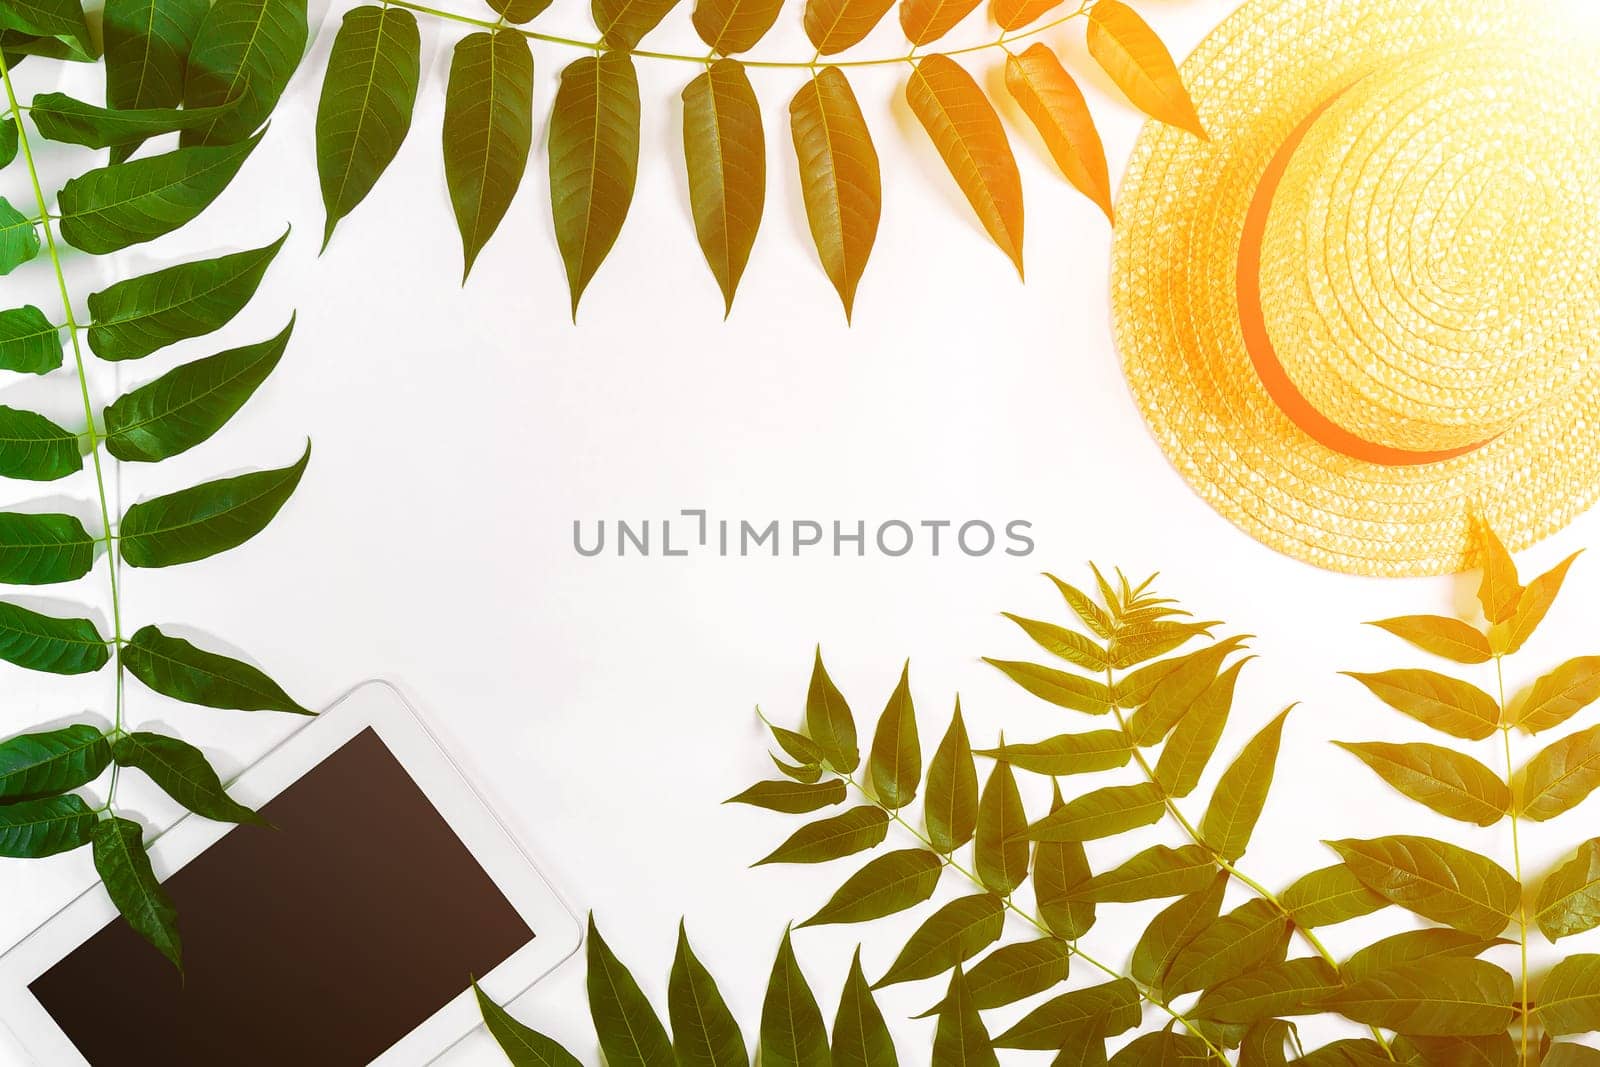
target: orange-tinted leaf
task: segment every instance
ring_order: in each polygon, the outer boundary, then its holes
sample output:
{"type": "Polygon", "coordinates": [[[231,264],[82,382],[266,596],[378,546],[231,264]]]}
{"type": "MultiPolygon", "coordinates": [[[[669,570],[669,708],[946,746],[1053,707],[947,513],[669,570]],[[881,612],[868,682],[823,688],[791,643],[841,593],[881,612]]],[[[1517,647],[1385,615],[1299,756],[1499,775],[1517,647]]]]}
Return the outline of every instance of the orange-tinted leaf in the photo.
{"type": "Polygon", "coordinates": [[[723,58],[714,63],[687,86],[682,95],[684,106],[684,144],[691,202],[699,244],[725,298],[725,309],[729,311],[762,217],[765,192],[765,146],[758,101],[741,63],[723,58]]]}
{"type": "Polygon", "coordinates": [[[1537,1013],[1547,1033],[1555,1036],[1600,1031],[1600,954],[1574,954],[1558,962],[1547,974],[1539,990],[1537,1013]]]}
{"type": "Polygon", "coordinates": [[[1443,616],[1423,615],[1411,615],[1376,621],[1369,624],[1385,630],[1424,650],[1459,663],[1472,664],[1487,662],[1493,654],[1486,636],[1476,628],[1458,619],[1443,616]]]}
{"type": "Polygon", "coordinates": [[[658,25],[676,4],[678,0],[591,0],[591,12],[594,22],[601,32],[604,44],[610,49],[627,50],[635,48],[643,37],[658,25]]]}
{"type": "Polygon", "coordinates": [[[1486,618],[1493,624],[1509,620],[1514,613],[1522,590],[1515,565],[1503,544],[1493,530],[1483,520],[1474,520],[1474,534],[1482,575],[1478,596],[1486,618]]]}
{"type": "Polygon", "coordinates": [[[809,39],[822,55],[831,55],[844,50],[861,41],[879,22],[893,4],[895,0],[807,0],[804,16],[804,27],[809,39]]]}
{"type": "Polygon", "coordinates": [[[1511,617],[1504,624],[1492,626],[1489,637],[1491,645],[1504,654],[1514,653],[1520,649],[1544,618],[1559,592],[1567,572],[1579,553],[1574,553],[1549,571],[1533,579],[1519,595],[1516,607],[1511,617]]]}
{"type": "Polygon", "coordinates": [[[881,210],[881,184],[879,163],[866,123],[849,83],[837,67],[825,68],[799,90],[789,104],[791,124],[810,229],[825,271],[841,297],[848,320],[851,314],[856,290],[875,239],[881,210]]]}
{"type": "Polygon", "coordinates": [[[1448,843],[1416,836],[1393,836],[1370,840],[1346,840],[1329,842],[1361,882],[1393,903],[1433,920],[1482,937],[1495,937],[1505,929],[1519,904],[1521,892],[1516,880],[1495,862],[1448,843]]]}
{"type": "Polygon", "coordinates": [[[976,81],[958,64],[943,54],[932,54],[918,60],[906,88],[906,99],[990,236],[1023,274],[1023,204],[1020,176],[1001,121],[976,81]]]}
{"type": "Polygon", "coordinates": [[[1541,887],[1536,904],[1535,917],[1540,930],[1552,941],[1600,926],[1600,839],[1591,839],[1579,847],[1573,858],[1549,875],[1541,887]]]}
{"type": "Polygon", "coordinates": [[[1398,670],[1371,674],[1344,672],[1350,677],[1362,683],[1376,696],[1390,706],[1441,732],[1467,740],[1482,740],[1492,735],[1499,724],[1500,710],[1494,698],[1471,684],[1435,672],[1423,670],[1398,670]]]}
{"type": "Polygon", "coordinates": [[[1475,958],[1492,948],[1512,943],[1504,939],[1478,936],[1451,929],[1432,927],[1407,931],[1387,937],[1352,954],[1342,968],[1344,979],[1351,984],[1398,967],[1441,957],[1475,958]]]}
{"type": "Polygon", "coordinates": [[[1571,810],[1588,797],[1600,784],[1600,725],[1555,741],[1530,760],[1523,773],[1519,789],[1520,796],[1519,811],[1532,821],[1545,821],[1571,810]]]}
{"type": "Polygon", "coordinates": [[[1600,697],[1600,656],[1576,657],[1538,679],[1519,703],[1515,716],[1515,725],[1531,734],[1558,726],[1600,697]]]}
{"type": "Polygon", "coordinates": [[[1443,957],[1388,970],[1343,989],[1325,1001],[1324,1005],[1356,1021],[1421,1036],[1486,1035],[1505,1031],[1514,1015],[1510,1003],[1515,990],[1510,975],[1495,965],[1477,959],[1443,957]]]}
{"type": "Polygon", "coordinates": [[[1382,778],[1403,794],[1448,817],[1484,826],[1493,825],[1506,815],[1510,805],[1510,791],[1500,777],[1473,758],[1450,749],[1423,743],[1399,744],[1378,742],[1360,743],[1333,742],[1360,759],[1382,778]]]}
{"type": "Polygon", "coordinates": [[[979,0],[901,0],[899,18],[906,37],[913,45],[918,47],[931,43],[944,35],[977,7],[979,0]]]}
{"type": "Polygon", "coordinates": [[[1099,0],[1090,11],[1087,39],[1090,54],[1134,104],[1153,118],[1206,138],[1205,131],[1170,53],[1155,33],[1137,13],[1119,0],[1099,0]]]}
{"type": "Polygon", "coordinates": [[[992,18],[1001,29],[1010,32],[1026,26],[1061,4],[1062,0],[991,0],[990,10],[992,18]]]}
{"type": "Polygon", "coordinates": [[[1053,159],[1070,183],[1099,206],[1109,219],[1113,217],[1111,190],[1105,154],[1095,123],[1079,88],[1051,50],[1042,43],[1036,43],[1020,54],[1008,56],[1005,74],[1007,89],[1038,131],[1053,159]]]}
{"type": "Polygon", "coordinates": [[[781,11],[783,0],[696,0],[692,20],[697,32],[706,44],[721,55],[728,56],[753,48],[772,26],[781,11]]]}

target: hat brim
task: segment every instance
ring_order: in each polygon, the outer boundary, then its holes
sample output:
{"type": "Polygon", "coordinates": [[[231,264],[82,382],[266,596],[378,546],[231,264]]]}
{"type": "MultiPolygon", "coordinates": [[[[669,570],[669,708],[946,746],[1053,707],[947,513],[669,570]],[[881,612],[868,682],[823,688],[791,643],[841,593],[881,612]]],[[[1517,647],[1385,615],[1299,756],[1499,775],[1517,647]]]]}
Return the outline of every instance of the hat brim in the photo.
{"type": "Polygon", "coordinates": [[[1478,449],[1439,462],[1393,466],[1364,461],[1317,442],[1272,401],[1245,352],[1236,284],[1240,242],[1255,189],[1280,145],[1329,97],[1368,73],[1446,41],[1528,42],[1552,33],[1551,5],[1513,0],[1266,0],[1248,4],[1214,31],[1184,64],[1184,76],[1212,140],[1151,123],[1139,138],[1123,181],[1114,249],[1112,297],[1116,336],[1129,386],[1154,435],[1175,466],[1210,505],[1256,539],[1273,548],[1324,568],[1362,575],[1407,576],[1455,572],[1472,564],[1470,516],[1482,515],[1512,548],[1523,547],[1561,528],[1600,497],[1600,446],[1593,421],[1600,412],[1600,370],[1478,449]]]}

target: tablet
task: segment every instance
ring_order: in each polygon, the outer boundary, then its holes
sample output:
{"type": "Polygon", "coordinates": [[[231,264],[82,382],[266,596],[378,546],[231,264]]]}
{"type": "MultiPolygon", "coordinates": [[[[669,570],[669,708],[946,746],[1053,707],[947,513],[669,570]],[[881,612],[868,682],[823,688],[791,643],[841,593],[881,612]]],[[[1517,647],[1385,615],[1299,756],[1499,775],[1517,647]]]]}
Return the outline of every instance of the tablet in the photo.
{"type": "Polygon", "coordinates": [[[231,796],[259,810],[272,826],[231,826],[187,815],[150,845],[151,862],[176,905],[186,964],[183,975],[118,917],[99,884],[76,899],[0,959],[0,1014],[35,1060],[50,1067],[159,1063],[167,1067],[301,1065],[410,1067],[436,1058],[480,1022],[468,979],[476,975],[490,996],[509,1001],[574,952],[581,937],[576,919],[397,692],[385,683],[366,683],[299,730],[229,787],[231,796]]]}

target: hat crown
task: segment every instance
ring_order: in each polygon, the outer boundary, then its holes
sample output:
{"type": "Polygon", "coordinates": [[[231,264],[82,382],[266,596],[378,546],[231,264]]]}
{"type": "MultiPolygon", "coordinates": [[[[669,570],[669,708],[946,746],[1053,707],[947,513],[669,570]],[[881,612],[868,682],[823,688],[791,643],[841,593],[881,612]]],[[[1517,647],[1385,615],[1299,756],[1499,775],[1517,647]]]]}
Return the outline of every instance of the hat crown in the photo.
{"type": "Polygon", "coordinates": [[[1426,453],[1470,447],[1499,435],[1576,384],[1596,346],[1595,314],[1587,298],[1600,278],[1600,198],[1585,124],[1598,112],[1597,79],[1557,52],[1533,64],[1510,48],[1468,44],[1424,51],[1356,81],[1341,92],[1304,132],[1275,192],[1262,241],[1260,276],[1262,314],[1271,344],[1291,383],[1316,411],[1358,438],[1381,447],[1426,453]]]}

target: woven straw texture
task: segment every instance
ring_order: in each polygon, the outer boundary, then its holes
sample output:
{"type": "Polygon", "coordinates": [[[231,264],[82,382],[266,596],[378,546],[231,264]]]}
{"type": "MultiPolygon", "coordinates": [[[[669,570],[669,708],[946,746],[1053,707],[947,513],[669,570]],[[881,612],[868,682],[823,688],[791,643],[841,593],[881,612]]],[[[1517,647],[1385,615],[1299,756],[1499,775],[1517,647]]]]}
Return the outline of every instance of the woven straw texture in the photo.
{"type": "Polygon", "coordinates": [[[1212,506],[1264,544],[1322,567],[1358,574],[1395,576],[1449,573],[1471,565],[1470,515],[1481,515],[1516,549],[1562,528],[1600,494],[1600,138],[1591,132],[1600,116],[1600,69],[1592,39],[1575,37],[1561,0],[1263,0],[1246,5],[1207,38],[1183,68],[1211,142],[1153,123],[1143,131],[1123,181],[1114,254],[1113,301],[1117,338],[1130,388],[1169,459],[1212,506]],[[1248,215],[1275,160],[1280,173],[1260,239],[1258,304],[1271,349],[1295,392],[1341,431],[1417,461],[1385,462],[1325,443],[1269,391],[1251,360],[1241,319],[1240,253],[1248,215]]]}

